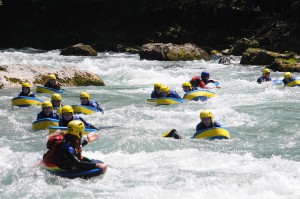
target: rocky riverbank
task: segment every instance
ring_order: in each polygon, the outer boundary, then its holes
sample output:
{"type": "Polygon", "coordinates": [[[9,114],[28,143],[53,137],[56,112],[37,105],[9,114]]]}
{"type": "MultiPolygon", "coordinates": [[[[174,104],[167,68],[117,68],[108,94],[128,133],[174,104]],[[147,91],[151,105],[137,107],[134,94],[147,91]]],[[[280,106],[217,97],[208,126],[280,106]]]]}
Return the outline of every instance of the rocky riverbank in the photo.
{"type": "Polygon", "coordinates": [[[87,71],[75,69],[69,66],[65,66],[60,68],[52,68],[45,66],[35,66],[15,64],[13,65],[0,65],[0,88],[20,87],[20,82],[28,82],[34,85],[43,85],[47,80],[49,74],[55,74],[57,78],[58,82],[59,82],[64,86],[87,86],[91,85],[96,86],[103,86],[105,85],[101,78],[95,74],[87,71]]]}

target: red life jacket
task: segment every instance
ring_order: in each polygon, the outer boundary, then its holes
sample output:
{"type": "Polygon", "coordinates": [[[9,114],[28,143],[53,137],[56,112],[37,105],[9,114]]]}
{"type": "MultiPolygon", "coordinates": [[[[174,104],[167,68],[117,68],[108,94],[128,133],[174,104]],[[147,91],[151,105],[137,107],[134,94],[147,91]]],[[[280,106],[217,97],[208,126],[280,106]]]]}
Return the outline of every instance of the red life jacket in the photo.
{"type": "Polygon", "coordinates": [[[54,155],[55,150],[60,143],[64,140],[64,133],[60,133],[58,134],[54,134],[49,137],[46,145],[49,150],[48,150],[46,154],[44,154],[43,161],[47,163],[53,162],[52,158],[54,155]]]}
{"type": "Polygon", "coordinates": [[[190,81],[190,83],[191,83],[193,87],[197,87],[206,88],[206,85],[202,79],[198,76],[194,76],[190,81]]]}

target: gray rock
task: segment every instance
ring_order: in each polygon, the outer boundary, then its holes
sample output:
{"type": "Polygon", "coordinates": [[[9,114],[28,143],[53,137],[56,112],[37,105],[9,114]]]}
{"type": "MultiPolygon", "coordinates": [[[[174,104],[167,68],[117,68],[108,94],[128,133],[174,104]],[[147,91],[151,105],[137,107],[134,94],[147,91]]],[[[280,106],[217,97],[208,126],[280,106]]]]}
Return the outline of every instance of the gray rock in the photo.
{"type": "Polygon", "coordinates": [[[139,55],[141,59],[153,60],[164,61],[183,61],[196,60],[205,59],[203,60],[208,61],[211,59],[208,53],[204,50],[193,44],[187,43],[188,44],[179,45],[168,43],[169,44],[159,43],[149,43],[144,45],[140,48],[139,55]]]}
{"type": "Polygon", "coordinates": [[[74,45],[66,48],[61,51],[60,55],[69,56],[97,56],[97,52],[89,45],[85,45],[81,43],[74,45]]]}

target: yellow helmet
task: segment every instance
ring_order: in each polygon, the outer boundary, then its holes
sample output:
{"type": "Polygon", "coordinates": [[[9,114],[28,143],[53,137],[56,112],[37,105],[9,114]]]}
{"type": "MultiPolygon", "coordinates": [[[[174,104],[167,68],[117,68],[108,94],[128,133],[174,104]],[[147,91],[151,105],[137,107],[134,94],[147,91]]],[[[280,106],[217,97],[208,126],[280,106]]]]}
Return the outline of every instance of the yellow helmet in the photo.
{"type": "Polygon", "coordinates": [[[182,85],[182,87],[190,87],[188,88],[192,89],[192,86],[190,82],[184,82],[182,85]]]}
{"type": "Polygon", "coordinates": [[[157,88],[161,88],[162,84],[157,82],[158,83],[154,83],[154,89],[157,88]]]}
{"type": "Polygon", "coordinates": [[[53,108],[53,106],[51,102],[49,101],[44,101],[42,104],[42,108],[50,107],[53,108]]]}
{"type": "Polygon", "coordinates": [[[56,76],[54,74],[50,74],[48,77],[49,80],[56,80],[56,76]]]}
{"type": "Polygon", "coordinates": [[[23,82],[22,85],[23,88],[27,87],[25,88],[30,88],[30,83],[26,82],[23,82]]]}
{"type": "Polygon", "coordinates": [[[60,94],[56,94],[56,93],[51,96],[51,101],[56,100],[62,100],[62,98],[60,94]]]}
{"type": "Polygon", "coordinates": [[[267,75],[266,74],[266,73],[270,73],[270,70],[267,68],[266,67],[263,71],[263,76],[267,75]]]}
{"type": "Polygon", "coordinates": [[[63,114],[64,113],[71,112],[73,115],[74,112],[72,107],[68,105],[66,105],[62,107],[62,109],[61,113],[63,114]]]}
{"type": "Polygon", "coordinates": [[[284,73],[284,78],[292,78],[292,73],[291,72],[288,72],[284,73]]]}
{"type": "Polygon", "coordinates": [[[160,91],[160,93],[163,92],[168,92],[166,93],[170,94],[170,88],[167,86],[161,86],[160,89],[159,93],[160,91]]]}
{"type": "Polygon", "coordinates": [[[85,126],[83,122],[79,120],[71,120],[73,121],[69,122],[68,127],[68,134],[74,135],[78,137],[79,138],[81,138],[84,132],[85,128],[85,126]]]}
{"type": "Polygon", "coordinates": [[[87,92],[81,92],[80,94],[80,98],[82,98],[87,97],[89,101],[90,97],[90,94],[87,92]]]}
{"type": "Polygon", "coordinates": [[[207,118],[208,116],[211,120],[212,124],[214,123],[213,115],[211,111],[209,110],[202,110],[200,113],[200,119],[207,118]]]}

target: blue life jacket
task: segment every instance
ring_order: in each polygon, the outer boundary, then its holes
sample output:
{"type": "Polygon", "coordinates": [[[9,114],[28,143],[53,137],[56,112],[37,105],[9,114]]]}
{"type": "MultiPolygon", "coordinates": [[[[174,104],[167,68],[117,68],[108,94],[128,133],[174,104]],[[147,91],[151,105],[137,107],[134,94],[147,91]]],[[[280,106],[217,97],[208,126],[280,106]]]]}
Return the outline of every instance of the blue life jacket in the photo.
{"type": "Polygon", "coordinates": [[[85,106],[89,106],[95,108],[100,111],[103,112],[104,112],[102,108],[99,106],[98,102],[97,102],[93,100],[89,100],[89,104],[88,105],[84,104],[81,103],[81,105],[85,106]]]}
{"type": "Polygon", "coordinates": [[[207,129],[215,127],[221,127],[220,123],[215,120],[214,119],[214,124],[211,123],[209,127],[208,125],[208,127],[203,124],[202,122],[198,123],[198,125],[196,127],[196,132],[198,132],[198,131],[207,129]]]}
{"type": "Polygon", "coordinates": [[[168,93],[168,97],[177,98],[177,99],[181,99],[181,97],[176,93],[178,92],[171,90],[169,95],[168,93]]]}
{"type": "Polygon", "coordinates": [[[45,118],[59,119],[60,118],[59,114],[57,114],[56,110],[54,110],[49,114],[51,115],[44,115],[46,114],[42,111],[39,112],[37,116],[37,120],[45,118]]]}
{"type": "Polygon", "coordinates": [[[266,76],[262,76],[258,78],[257,81],[259,83],[265,82],[267,81],[271,81],[273,80],[269,77],[268,79],[266,76]]]}
{"type": "Polygon", "coordinates": [[[35,94],[30,92],[27,94],[25,94],[21,91],[18,96],[20,97],[21,96],[34,97],[35,97],[35,94]]]}
{"type": "Polygon", "coordinates": [[[159,93],[157,93],[154,89],[151,94],[151,98],[159,98],[159,96],[160,98],[159,93]]]}
{"type": "Polygon", "coordinates": [[[86,129],[87,128],[91,128],[92,125],[91,124],[86,122],[84,119],[77,115],[74,115],[72,119],[70,121],[66,121],[63,117],[64,116],[60,116],[59,121],[59,126],[67,127],[69,122],[73,120],[81,120],[84,124],[86,129]]]}
{"type": "Polygon", "coordinates": [[[288,83],[289,83],[296,80],[296,78],[292,77],[294,78],[289,78],[289,80],[285,80],[285,79],[282,80],[284,84],[285,87],[288,83]]]}

